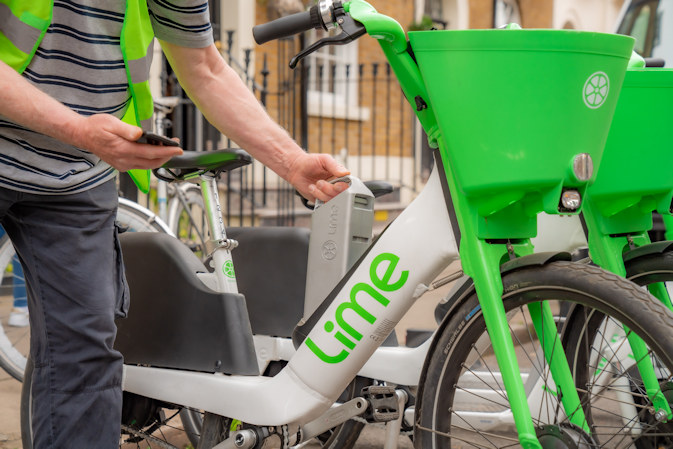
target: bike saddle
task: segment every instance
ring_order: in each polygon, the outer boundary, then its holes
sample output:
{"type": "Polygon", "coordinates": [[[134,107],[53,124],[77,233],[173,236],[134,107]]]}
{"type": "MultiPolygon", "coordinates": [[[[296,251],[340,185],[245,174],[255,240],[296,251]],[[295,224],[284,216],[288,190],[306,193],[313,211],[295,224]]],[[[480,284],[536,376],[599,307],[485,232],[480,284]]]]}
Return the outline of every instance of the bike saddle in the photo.
{"type": "Polygon", "coordinates": [[[375,180],[371,181],[365,181],[364,183],[367,188],[371,191],[375,198],[391,193],[393,190],[393,186],[389,183],[385,181],[380,181],[375,180]]]}
{"type": "Polygon", "coordinates": [[[223,172],[230,171],[249,164],[252,162],[252,158],[248,153],[241,149],[231,148],[233,149],[225,149],[209,151],[186,151],[180,156],[173,157],[159,169],[154,170],[155,175],[160,179],[167,181],[181,180],[195,173],[213,172],[217,175],[223,172]]]}

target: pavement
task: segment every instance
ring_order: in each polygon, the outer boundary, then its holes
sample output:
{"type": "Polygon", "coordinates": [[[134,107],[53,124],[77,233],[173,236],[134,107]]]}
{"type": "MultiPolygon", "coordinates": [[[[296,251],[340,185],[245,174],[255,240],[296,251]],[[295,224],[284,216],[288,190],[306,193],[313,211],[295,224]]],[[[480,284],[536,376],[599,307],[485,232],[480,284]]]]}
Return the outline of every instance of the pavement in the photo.
{"type": "MultiPolygon", "coordinates": [[[[20,432],[20,422],[19,418],[21,383],[11,377],[0,368],[0,449],[18,449],[22,448],[20,432]]],[[[396,328],[398,339],[402,345],[405,341],[405,337],[408,329],[433,330],[436,326],[434,319],[434,309],[438,301],[447,294],[452,284],[447,284],[422,296],[402,319],[396,328]]],[[[353,449],[367,449],[382,448],[385,437],[385,429],[381,427],[367,426],[353,449]]],[[[400,435],[398,449],[409,449],[413,447],[408,437],[400,435]]],[[[453,272],[459,269],[459,265],[455,263],[450,266],[442,275],[453,272]]],[[[306,449],[319,446],[306,445],[306,449]]]]}
{"type": "Polygon", "coordinates": [[[0,369],[0,448],[7,449],[19,449],[22,447],[20,433],[20,426],[19,413],[21,384],[16,380],[0,369]]]}

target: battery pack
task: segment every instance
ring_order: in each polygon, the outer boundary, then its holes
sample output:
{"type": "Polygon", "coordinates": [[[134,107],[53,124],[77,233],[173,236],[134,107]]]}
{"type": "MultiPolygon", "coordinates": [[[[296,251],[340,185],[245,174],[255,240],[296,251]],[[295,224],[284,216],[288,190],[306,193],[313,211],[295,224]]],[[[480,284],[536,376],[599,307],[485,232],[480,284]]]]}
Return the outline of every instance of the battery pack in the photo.
{"type": "Polygon", "coordinates": [[[304,319],[308,318],[323,301],[371,244],[374,215],[374,195],[358,178],[350,177],[344,179],[350,184],[350,187],[326,203],[318,202],[312,216],[304,311],[304,319]]]}

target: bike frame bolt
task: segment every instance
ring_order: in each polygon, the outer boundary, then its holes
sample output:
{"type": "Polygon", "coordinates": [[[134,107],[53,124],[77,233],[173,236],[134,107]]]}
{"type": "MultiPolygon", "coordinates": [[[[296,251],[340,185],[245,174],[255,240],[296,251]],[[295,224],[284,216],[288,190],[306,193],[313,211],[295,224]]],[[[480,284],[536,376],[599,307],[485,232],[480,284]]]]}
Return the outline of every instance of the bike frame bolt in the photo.
{"type": "Polygon", "coordinates": [[[575,156],[573,160],[573,172],[578,181],[588,181],[593,174],[593,162],[591,156],[587,153],[582,153],[575,156]]]}
{"type": "Polygon", "coordinates": [[[567,190],[562,193],[561,200],[562,205],[565,209],[573,211],[579,209],[581,202],[581,196],[579,192],[575,190],[567,190]]]}
{"type": "Polygon", "coordinates": [[[235,442],[234,440],[236,446],[239,447],[243,446],[245,439],[243,435],[242,434],[238,434],[235,438],[235,442]]]}
{"type": "Polygon", "coordinates": [[[667,417],[667,413],[663,410],[658,410],[654,415],[655,420],[659,422],[661,422],[667,417]]]}

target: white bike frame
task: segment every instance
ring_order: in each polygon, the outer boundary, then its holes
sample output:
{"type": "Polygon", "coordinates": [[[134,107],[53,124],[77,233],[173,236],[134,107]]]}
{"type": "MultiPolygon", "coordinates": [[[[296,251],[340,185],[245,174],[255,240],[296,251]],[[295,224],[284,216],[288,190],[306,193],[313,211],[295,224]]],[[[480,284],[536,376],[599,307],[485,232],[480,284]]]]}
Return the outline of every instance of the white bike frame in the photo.
{"type": "MultiPolygon", "coordinates": [[[[327,411],[415,301],[417,286],[428,284],[450,263],[460,258],[451,225],[439,173],[435,170],[420,194],[376,241],[364,256],[305,340],[289,359],[287,366],[276,377],[223,375],[128,365],[124,367],[123,390],[152,398],[239,419],[250,424],[270,426],[307,423],[327,411]]],[[[221,274],[223,266],[230,260],[230,250],[221,246],[215,253],[215,272],[219,278],[218,284],[224,292],[236,287],[221,274]]],[[[216,230],[215,241],[226,242],[226,234],[220,220],[213,218],[216,230]]],[[[212,198],[214,180],[203,179],[202,189],[207,198],[212,198]]],[[[206,209],[219,211],[219,205],[206,201],[206,209]]]]}
{"type": "MultiPolygon", "coordinates": [[[[400,346],[379,346],[358,373],[358,375],[393,384],[409,386],[418,386],[419,378],[428,351],[435,333],[418,347],[411,348],[400,346]]],[[[572,252],[587,245],[578,215],[563,216],[557,215],[538,214],[538,236],[531,240],[537,251],[563,251],[572,252]]],[[[294,352],[294,347],[291,341],[286,338],[255,335],[254,339],[260,372],[263,372],[270,361],[289,360],[294,352]]]]}

